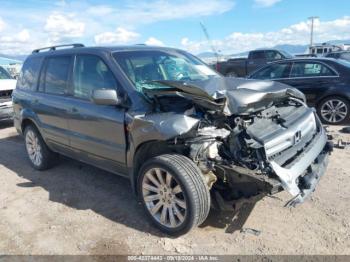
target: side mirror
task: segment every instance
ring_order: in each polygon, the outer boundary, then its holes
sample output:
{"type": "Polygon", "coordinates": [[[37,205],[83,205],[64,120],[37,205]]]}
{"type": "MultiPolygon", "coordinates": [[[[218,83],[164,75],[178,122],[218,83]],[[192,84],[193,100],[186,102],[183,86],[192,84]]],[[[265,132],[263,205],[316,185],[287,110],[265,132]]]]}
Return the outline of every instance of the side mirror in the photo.
{"type": "Polygon", "coordinates": [[[118,96],[117,91],[113,89],[97,89],[92,91],[91,99],[95,104],[100,105],[120,105],[122,101],[121,100],[118,96]]]}

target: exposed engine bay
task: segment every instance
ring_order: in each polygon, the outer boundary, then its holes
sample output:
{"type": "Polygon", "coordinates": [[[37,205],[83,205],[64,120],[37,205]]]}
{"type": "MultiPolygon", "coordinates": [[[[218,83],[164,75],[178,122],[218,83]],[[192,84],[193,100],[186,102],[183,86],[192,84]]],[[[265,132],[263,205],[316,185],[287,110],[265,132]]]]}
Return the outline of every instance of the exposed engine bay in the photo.
{"type": "Polygon", "coordinates": [[[161,123],[156,129],[168,128],[167,132],[169,136],[168,143],[179,151],[193,160],[201,170],[209,188],[226,202],[234,202],[241,199],[246,199],[259,195],[274,194],[286,189],[293,197],[286,205],[293,206],[304,201],[314,190],[327,165],[328,154],[332,150],[332,146],[327,140],[327,136],[315,112],[305,104],[305,98],[293,89],[284,89],[274,87],[273,91],[242,89],[236,88],[232,90],[223,89],[225,93],[220,92],[220,88],[215,88],[215,93],[203,95],[204,91],[200,90],[194,86],[189,86],[185,84],[167,83],[171,88],[146,90],[146,94],[154,101],[153,113],[143,118],[154,123],[161,123]],[[175,133],[170,135],[171,130],[175,133]]]}

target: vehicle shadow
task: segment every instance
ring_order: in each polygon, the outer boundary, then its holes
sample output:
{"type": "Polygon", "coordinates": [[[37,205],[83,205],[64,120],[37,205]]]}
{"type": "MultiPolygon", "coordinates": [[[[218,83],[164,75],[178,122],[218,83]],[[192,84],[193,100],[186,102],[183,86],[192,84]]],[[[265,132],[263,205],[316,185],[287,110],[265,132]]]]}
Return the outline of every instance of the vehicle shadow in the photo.
{"type": "MultiPolygon", "coordinates": [[[[160,237],[169,237],[158,230],[150,223],[145,214],[140,203],[136,199],[131,189],[129,180],[113,174],[68,158],[60,157],[59,164],[53,168],[42,172],[34,170],[30,165],[26,155],[22,139],[20,136],[17,136],[0,139],[0,147],[2,151],[0,155],[0,164],[14,172],[19,176],[29,181],[17,184],[17,186],[29,188],[36,187],[41,187],[49,193],[49,200],[55,202],[60,203],[78,210],[91,210],[106,218],[134,229],[160,237]]],[[[209,217],[201,227],[208,226],[222,228],[230,220],[221,218],[237,216],[237,213],[222,213],[212,210],[209,217]]],[[[239,219],[231,221],[230,225],[225,232],[231,232],[240,229],[249,215],[249,208],[244,208],[244,213],[241,214],[239,219]]]]}
{"type": "Polygon", "coordinates": [[[211,208],[209,215],[205,222],[199,228],[209,227],[213,227],[225,229],[225,233],[233,233],[237,231],[241,231],[243,229],[246,222],[253,210],[256,204],[263,196],[256,198],[252,201],[248,201],[238,206],[235,210],[229,211],[224,211],[217,209],[211,208]]]}

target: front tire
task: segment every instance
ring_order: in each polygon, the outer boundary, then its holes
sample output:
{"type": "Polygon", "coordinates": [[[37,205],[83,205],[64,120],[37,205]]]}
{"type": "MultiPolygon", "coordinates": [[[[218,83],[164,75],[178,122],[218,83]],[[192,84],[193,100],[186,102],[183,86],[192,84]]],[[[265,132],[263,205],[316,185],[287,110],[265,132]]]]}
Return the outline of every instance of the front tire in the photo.
{"type": "Polygon", "coordinates": [[[324,124],[331,124],[335,125],[339,124],[343,124],[349,121],[350,111],[350,102],[345,99],[341,97],[336,96],[332,96],[324,99],[318,104],[317,109],[318,114],[321,120],[324,124]]]}
{"type": "Polygon", "coordinates": [[[25,143],[27,154],[31,164],[35,169],[40,170],[45,170],[50,168],[53,166],[56,154],[49,149],[40,134],[38,130],[33,125],[29,125],[25,128],[24,135],[25,143]]]}
{"type": "Polygon", "coordinates": [[[138,181],[138,192],[146,213],[154,224],[162,231],[167,234],[175,236],[181,235],[187,233],[194,227],[199,225],[204,222],[208,215],[210,208],[210,197],[209,190],[202,177],[201,171],[190,159],[182,155],[172,154],[166,154],[149,159],[140,169],[138,181]]]}

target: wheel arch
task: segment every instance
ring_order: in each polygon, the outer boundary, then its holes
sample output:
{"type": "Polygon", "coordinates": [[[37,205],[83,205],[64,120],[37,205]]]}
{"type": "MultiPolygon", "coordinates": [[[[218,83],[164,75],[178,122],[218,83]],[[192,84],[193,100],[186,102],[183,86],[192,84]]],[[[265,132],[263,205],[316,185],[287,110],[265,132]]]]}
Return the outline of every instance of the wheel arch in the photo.
{"type": "Polygon", "coordinates": [[[132,160],[132,169],[130,173],[131,184],[132,186],[133,191],[137,196],[137,185],[138,173],[143,163],[152,158],[163,154],[173,153],[177,150],[166,141],[156,140],[151,140],[153,141],[148,141],[143,143],[139,145],[135,151],[134,156],[132,160]]]}
{"type": "Polygon", "coordinates": [[[36,124],[35,125],[35,121],[34,121],[30,118],[24,118],[21,123],[21,130],[22,134],[23,134],[26,127],[30,125],[34,126],[38,131],[39,131],[39,130],[36,124]]]}
{"type": "Polygon", "coordinates": [[[320,106],[322,102],[328,98],[335,97],[339,97],[343,99],[344,99],[350,103],[350,98],[343,94],[335,93],[328,93],[322,96],[316,101],[315,105],[316,109],[320,106]]]}

